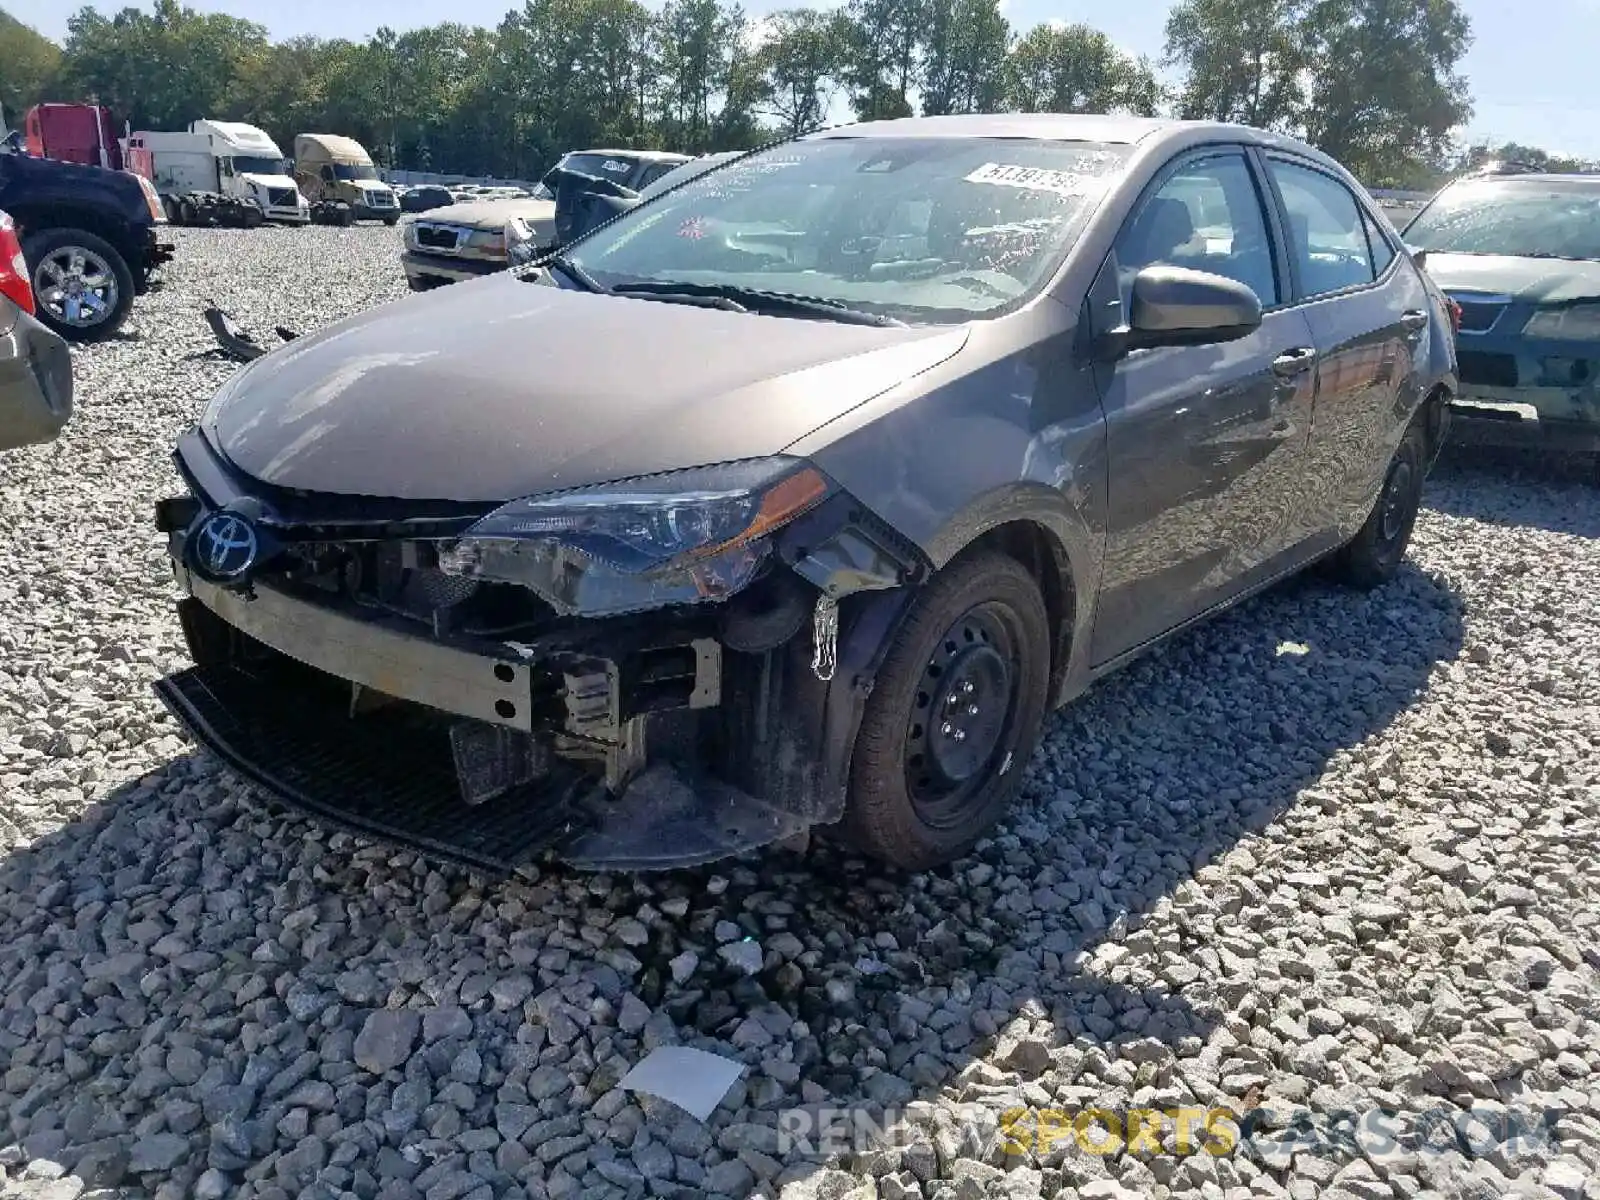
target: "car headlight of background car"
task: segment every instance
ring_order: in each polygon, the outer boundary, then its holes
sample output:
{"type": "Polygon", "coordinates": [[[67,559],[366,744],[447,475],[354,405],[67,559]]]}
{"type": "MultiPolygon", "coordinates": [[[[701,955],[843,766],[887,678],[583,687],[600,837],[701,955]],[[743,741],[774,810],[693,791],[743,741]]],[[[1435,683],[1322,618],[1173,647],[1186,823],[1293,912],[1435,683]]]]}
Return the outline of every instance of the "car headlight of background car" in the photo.
{"type": "Polygon", "coordinates": [[[538,255],[539,247],[537,236],[533,225],[522,217],[514,216],[507,221],[504,231],[504,240],[508,261],[513,266],[521,265],[533,260],[538,255]]]}
{"type": "Polygon", "coordinates": [[[771,547],[770,534],[822,501],[833,487],[818,471],[798,459],[779,457],[684,470],[512,501],[487,515],[439,555],[445,573],[528,586],[564,615],[607,616],[668,606],[722,600],[750,584],[771,547]]]}
{"type": "Polygon", "coordinates": [[[467,239],[466,244],[471,247],[497,254],[503,254],[506,249],[504,229],[493,230],[477,230],[471,233],[467,239]]]}
{"type": "Polygon", "coordinates": [[[1542,308],[1528,321],[1522,333],[1527,337],[1559,340],[1600,342],[1600,303],[1583,303],[1542,308]]]}

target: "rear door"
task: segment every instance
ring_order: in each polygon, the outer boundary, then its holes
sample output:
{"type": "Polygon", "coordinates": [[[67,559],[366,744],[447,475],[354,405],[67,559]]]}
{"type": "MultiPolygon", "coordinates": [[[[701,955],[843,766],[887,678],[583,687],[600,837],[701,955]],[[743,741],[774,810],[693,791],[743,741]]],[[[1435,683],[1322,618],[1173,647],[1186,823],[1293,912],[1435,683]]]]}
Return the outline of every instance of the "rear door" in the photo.
{"type": "Polygon", "coordinates": [[[1107,551],[1093,641],[1093,662],[1103,665],[1249,587],[1301,534],[1286,500],[1295,490],[1311,416],[1315,350],[1306,316],[1292,306],[1281,246],[1264,179],[1242,147],[1215,147],[1182,155],[1164,169],[1139,200],[1091,292],[1091,321],[1127,312],[1133,278],[1141,268],[1161,262],[1220,274],[1251,286],[1264,305],[1262,327],[1241,340],[1211,345],[1137,350],[1100,373],[1107,428],[1108,482],[1107,551]]]}
{"type": "Polygon", "coordinates": [[[1283,210],[1296,303],[1309,322],[1318,352],[1318,383],[1306,460],[1308,494],[1320,498],[1321,541],[1332,546],[1363,524],[1375,503],[1394,448],[1414,406],[1422,399],[1417,392],[1425,375],[1430,301],[1423,281],[1357,195],[1340,179],[1308,160],[1272,152],[1263,157],[1283,210]]]}

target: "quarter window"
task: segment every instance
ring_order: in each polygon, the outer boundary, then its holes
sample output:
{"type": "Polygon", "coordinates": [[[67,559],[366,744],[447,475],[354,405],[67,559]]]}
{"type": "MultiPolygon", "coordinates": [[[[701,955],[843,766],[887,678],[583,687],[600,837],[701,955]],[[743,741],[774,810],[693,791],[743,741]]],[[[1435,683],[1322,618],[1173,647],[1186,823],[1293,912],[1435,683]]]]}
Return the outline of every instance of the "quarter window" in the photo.
{"type": "Polygon", "coordinates": [[[1369,243],[1373,257],[1374,272],[1376,277],[1382,277],[1395,257],[1396,252],[1391,244],[1369,212],[1363,210],[1363,218],[1365,222],[1369,243]]]}
{"type": "Polygon", "coordinates": [[[1377,278],[1363,211],[1353,194],[1339,181],[1321,172],[1273,158],[1269,164],[1287,212],[1291,253],[1296,262],[1305,299],[1371,283],[1377,278]]]}
{"type": "Polygon", "coordinates": [[[1265,308],[1280,303],[1281,296],[1275,274],[1271,246],[1260,196],[1243,155],[1227,154],[1189,160],[1148,198],[1119,236],[1115,254],[1125,288],[1139,270],[1156,263],[1212,272],[1253,288],[1265,308]]]}

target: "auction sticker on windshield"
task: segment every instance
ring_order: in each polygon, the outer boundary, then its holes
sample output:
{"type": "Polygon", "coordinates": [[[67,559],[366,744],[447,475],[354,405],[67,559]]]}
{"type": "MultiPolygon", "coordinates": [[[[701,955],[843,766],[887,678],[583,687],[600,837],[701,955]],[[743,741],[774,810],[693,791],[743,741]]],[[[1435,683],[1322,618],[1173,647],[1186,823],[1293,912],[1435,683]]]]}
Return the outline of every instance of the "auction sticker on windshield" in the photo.
{"type": "Polygon", "coordinates": [[[984,164],[964,177],[965,181],[1056,193],[1065,196],[1084,196],[1094,183],[1090,178],[1078,173],[1042,168],[992,163],[984,164]]]}

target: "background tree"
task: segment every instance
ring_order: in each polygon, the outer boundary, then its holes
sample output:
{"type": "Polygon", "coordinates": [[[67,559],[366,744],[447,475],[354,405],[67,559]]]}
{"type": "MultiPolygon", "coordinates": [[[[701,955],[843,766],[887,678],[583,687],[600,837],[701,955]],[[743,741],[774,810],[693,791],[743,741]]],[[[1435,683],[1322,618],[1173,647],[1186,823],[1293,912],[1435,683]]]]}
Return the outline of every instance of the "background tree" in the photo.
{"type": "Polygon", "coordinates": [[[1177,98],[1177,109],[1184,118],[1238,122],[1262,128],[1286,130],[1296,127],[1303,117],[1306,99],[1303,82],[1310,65],[1305,22],[1307,0],[1181,0],[1172,8],[1166,26],[1166,64],[1181,67],[1186,74],[1177,98]]]}
{"type": "MultiPolygon", "coordinates": [[[[1302,135],[1347,164],[1372,185],[1421,185],[1499,151],[1455,146],[1451,137],[1472,111],[1458,68],[1471,34],[1457,0],[1176,0],[1166,27],[1165,61],[1181,78],[1169,97],[1151,61],[1127,54],[1096,28],[1050,22],[1017,34],[1004,19],[1000,0],[850,0],[839,9],[790,8],[753,23],[735,0],[667,0],[657,11],[644,0],[519,0],[493,30],[446,22],[401,33],[383,27],[362,41],[298,38],[273,44],[259,25],[162,0],[147,8],[76,12],[62,50],[0,13],[0,100],[16,118],[36,99],[101,99],[141,129],[181,129],[200,116],[221,116],[261,125],[287,150],[298,132],[335,132],[356,137],[385,165],[506,178],[537,178],[567,149],[608,144],[696,152],[747,147],[836,122],[845,106],[859,119],[986,111],[1158,113],[1239,121],[1302,135]]],[[[1572,162],[1547,155],[1553,168],[1572,162]]]]}
{"type": "Polygon", "coordinates": [[[61,50],[55,44],[0,9],[0,102],[8,123],[16,124],[29,106],[50,98],[61,67],[61,50]]]}
{"type": "Polygon", "coordinates": [[[762,106],[765,113],[775,119],[781,132],[794,137],[823,124],[837,88],[844,82],[845,57],[852,43],[848,18],[842,13],[806,8],[777,11],[765,23],[755,57],[765,81],[762,106]]]}
{"type": "Polygon", "coordinates": [[[1007,63],[1006,98],[1010,108],[1025,112],[1128,112],[1141,115],[1154,115],[1161,100],[1161,88],[1149,63],[1122,53],[1104,33],[1084,25],[1060,26],[1041,23],[1018,41],[1007,63]]]}
{"type": "Polygon", "coordinates": [[[926,0],[920,76],[922,112],[927,115],[994,111],[1005,106],[1007,56],[1012,32],[1000,10],[998,0],[926,0]]]}
{"type": "Polygon", "coordinates": [[[1450,150],[1452,131],[1472,117],[1472,106],[1465,81],[1456,69],[1470,44],[1470,23],[1455,0],[1317,0],[1304,21],[1313,62],[1309,100],[1302,119],[1307,138],[1372,186],[1409,186],[1435,175],[1450,150]]]}

